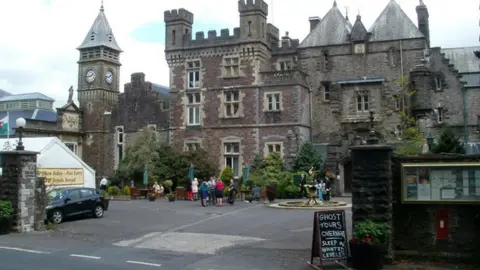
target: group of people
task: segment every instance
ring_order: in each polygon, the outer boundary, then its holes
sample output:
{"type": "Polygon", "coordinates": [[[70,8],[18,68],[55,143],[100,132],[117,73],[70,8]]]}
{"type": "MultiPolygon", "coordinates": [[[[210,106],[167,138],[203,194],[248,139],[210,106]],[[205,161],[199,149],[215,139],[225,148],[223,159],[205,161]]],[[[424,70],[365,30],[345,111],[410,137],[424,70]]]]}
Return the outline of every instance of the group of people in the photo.
{"type": "MultiPolygon", "coordinates": [[[[202,207],[206,207],[211,205],[215,205],[222,208],[224,195],[225,185],[222,180],[217,177],[212,176],[209,180],[199,181],[196,177],[192,181],[188,181],[185,185],[186,199],[192,201],[200,199],[202,207]]],[[[236,185],[233,179],[230,180],[228,197],[227,202],[233,205],[234,201],[234,198],[237,192],[236,185]]],[[[156,195],[159,197],[164,193],[164,187],[156,182],[153,184],[153,189],[156,195]]]]}
{"type": "MultiPolygon", "coordinates": [[[[223,206],[223,202],[225,186],[222,180],[216,177],[211,177],[209,181],[205,180],[200,183],[200,187],[201,205],[204,207],[215,204],[218,208],[223,206]]],[[[234,201],[234,197],[237,192],[236,185],[233,179],[230,179],[229,191],[228,196],[227,202],[233,205],[234,201]]]]}

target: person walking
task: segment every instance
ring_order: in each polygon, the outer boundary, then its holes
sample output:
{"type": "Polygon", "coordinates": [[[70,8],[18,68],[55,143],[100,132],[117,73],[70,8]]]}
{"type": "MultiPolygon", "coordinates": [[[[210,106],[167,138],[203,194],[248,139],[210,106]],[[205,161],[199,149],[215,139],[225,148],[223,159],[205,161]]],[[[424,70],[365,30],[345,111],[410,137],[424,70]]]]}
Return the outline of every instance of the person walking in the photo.
{"type": "Polygon", "coordinates": [[[220,180],[218,181],[216,181],[215,188],[216,201],[217,207],[222,207],[223,199],[224,187],[224,183],[220,180]]]}
{"type": "Polygon", "coordinates": [[[100,184],[100,190],[105,191],[106,191],[108,185],[108,181],[105,176],[101,179],[100,184]]]}
{"type": "Polygon", "coordinates": [[[193,200],[198,200],[198,184],[199,186],[198,179],[196,178],[194,178],[191,184],[191,187],[193,196],[193,200]]]}

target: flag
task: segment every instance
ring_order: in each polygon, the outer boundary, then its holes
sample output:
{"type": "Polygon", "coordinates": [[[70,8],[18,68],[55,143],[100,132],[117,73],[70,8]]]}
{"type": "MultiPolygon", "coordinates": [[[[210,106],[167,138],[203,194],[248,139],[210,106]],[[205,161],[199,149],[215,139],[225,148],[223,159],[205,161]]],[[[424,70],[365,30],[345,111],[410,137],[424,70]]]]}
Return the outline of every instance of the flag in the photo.
{"type": "Polygon", "coordinates": [[[248,180],[250,171],[250,165],[246,164],[243,169],[243,177],[242,175],[243,180],[243,184],[246,184],[248,180]]]}
{"type": "Polygon", "coordinates": [[[147,165],[145,165],[143,175],[143,184],[147,186],[148,184],[148,169],[147,165]]]}
{"type": "Polygon", "coordinates": [[[9,135],[9,117],[8,112],[7,114],[4,118],[0,119],[0,135],[9,135]]]}

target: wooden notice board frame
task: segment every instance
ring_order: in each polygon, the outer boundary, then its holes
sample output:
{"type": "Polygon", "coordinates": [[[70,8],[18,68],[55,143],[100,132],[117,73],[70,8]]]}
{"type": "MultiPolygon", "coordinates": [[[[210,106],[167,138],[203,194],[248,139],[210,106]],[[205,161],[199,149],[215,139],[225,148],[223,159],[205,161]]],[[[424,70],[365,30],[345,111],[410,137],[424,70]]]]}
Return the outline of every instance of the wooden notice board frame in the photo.
{"type": "Polygon", "coordinates": [[[322,211],[318,211],[314,212],[314,219],[312,241],[311,258],[309,264],[314,267],[318,269],[323,269],[323,261],[334,261],[337,263],[342,260],[347,260],[349,252],[348,244],[347,223],[345,212],[345,210],[324,210],[322,211]],[[322,258],[321,233],[318,218],[319,214],[338,214],[339,212],[342,216],[343,224],[343,230],[345,234],[345,256],[343,257],[327,259],[322,258]],[[319,258],[320,262],[320,268],[315,267],[313,263],[315,258],[319,258]]]}

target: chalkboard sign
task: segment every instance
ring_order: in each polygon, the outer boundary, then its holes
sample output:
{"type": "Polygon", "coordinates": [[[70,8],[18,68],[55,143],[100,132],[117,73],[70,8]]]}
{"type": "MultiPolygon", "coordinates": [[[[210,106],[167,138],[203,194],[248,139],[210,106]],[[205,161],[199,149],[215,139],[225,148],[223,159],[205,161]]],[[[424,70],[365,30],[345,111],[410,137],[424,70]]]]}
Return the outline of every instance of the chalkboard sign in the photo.
{"type": "Polygon", "coordinates": [[[314,213],[314,227],[312,245],[312,252],[311,261],[312,265],[314,257],[319,257],[321,262],[330,260],[334,261],[345,260],[348,256],[348,238],[346,226],[345,210],[333,210],[331,211],[319,211],[314,213]]]}

